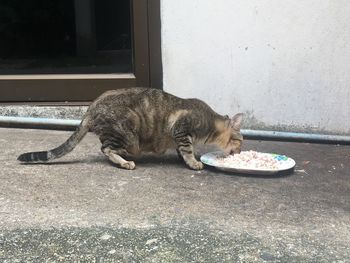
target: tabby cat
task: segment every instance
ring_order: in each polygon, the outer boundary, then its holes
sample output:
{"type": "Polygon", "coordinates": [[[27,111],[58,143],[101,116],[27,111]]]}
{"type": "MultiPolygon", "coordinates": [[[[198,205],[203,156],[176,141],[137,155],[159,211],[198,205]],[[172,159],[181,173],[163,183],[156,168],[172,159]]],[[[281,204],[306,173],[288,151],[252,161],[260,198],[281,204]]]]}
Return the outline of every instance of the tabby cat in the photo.
{"type": "Polygon", "coordinates": [[[195,159],[193,145],[197,143],[210,144],[216,144],[228,154],[239,153],[243,139],[240,130],[243,114],[237,114],[231,119],[227,116],[222,116],[213,111],[209,106],[199,99],[183,99],[167,93],[161,90],[148,88],[130,88],[125,89],[107,91],[95,100],[88,109],[80,125],[67,141],[58,147],[48,151],[25,153],[19,156],[18,160],[24,162],[44,162],[58,158],[72,151],[87,133],[91,131],[98,135],[102,145],[101,150],[112,162],[125,169],[135,169],[135,162],[124,160],[125,156],[136,156],[143,152],[152,152],[161,154],[170,148],[175,148],[180,156],[189,167],[195,170],[203,169],[203,164],[195,159]]]}

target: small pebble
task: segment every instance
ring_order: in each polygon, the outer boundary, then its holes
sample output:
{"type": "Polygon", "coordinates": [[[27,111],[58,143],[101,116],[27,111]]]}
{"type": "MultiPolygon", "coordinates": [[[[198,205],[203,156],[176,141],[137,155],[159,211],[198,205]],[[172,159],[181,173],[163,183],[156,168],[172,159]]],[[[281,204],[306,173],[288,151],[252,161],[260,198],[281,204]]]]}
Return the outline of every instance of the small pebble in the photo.
{"type": "Polygon", "coordinates": [[[101,236],[100,239],[103,240],[107,240],[111,238],[112,237],[108,234],[105,234],[101,236]]]}
{"type": "Polygon", "coordinates": [[[151,240],[147,240],[146,245],[148,245],[158,242],[158,240],[156,239],[149,239],[151,240]]]}

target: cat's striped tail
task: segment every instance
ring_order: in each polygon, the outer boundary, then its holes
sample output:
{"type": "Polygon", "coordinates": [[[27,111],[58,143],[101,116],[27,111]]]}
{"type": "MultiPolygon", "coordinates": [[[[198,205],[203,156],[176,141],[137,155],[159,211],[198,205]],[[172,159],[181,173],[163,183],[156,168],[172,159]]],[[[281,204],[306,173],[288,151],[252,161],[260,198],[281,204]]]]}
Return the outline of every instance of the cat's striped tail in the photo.
{"type": "Polygon", "coordinates": [[[89,122],[89,118],[84,118],[83,120],[77,129],[70,137],[70,138],[61,145],[56,148],[53,149],[48,151],[34,152],[25,153],[20,155],[17,159],[18,161],[30,163],[39,162],[47,162],[47,161],[59,158],[73,150],[75,147],[83,138],[88,132],[89,131],[89,127],[88,122],[89,122]]]}

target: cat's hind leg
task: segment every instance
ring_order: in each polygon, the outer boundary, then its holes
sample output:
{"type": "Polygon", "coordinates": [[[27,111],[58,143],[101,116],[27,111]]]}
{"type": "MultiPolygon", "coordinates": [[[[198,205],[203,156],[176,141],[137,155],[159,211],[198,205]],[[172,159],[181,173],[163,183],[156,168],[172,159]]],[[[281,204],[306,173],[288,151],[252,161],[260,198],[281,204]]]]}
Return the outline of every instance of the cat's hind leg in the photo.
{"type": "Polygon", "coordinates": [[[108,157],[110,161],[116,164],[125,169],[132,170],[136,167],[134,162],[132,161],[128,161],[126,160],[118,154],[121,154],[125,153],[125,150],[116,150],[109,148],[111,147],[105,147],[107,148],[102,148],[102,152],[108,157]]]}
{"type": "Polygon", "coordinates": [[[135,136],[131,133],[125,132],[121,133],[114,129],[110,129],[109,131],[104,133],[100,135],[100,140],[102,144],[101,150],[104,154],[104,155],[108,157],[110,161],[125,169],[131,170],[135,169],[135,163],[132,161],[128,161],[123,158],[126,155],[135,155],[139,149],[138,142],[135,136]]]}

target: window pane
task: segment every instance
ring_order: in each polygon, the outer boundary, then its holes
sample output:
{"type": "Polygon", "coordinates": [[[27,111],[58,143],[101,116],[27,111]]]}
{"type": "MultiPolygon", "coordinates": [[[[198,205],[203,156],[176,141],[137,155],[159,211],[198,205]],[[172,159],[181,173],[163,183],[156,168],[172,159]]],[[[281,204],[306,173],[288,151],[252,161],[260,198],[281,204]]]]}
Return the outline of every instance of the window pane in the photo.
{"type": "Polygon", "coordinates": [[[91,0],[0,0],[0,74],[30,74],[81,73],[126,73],[132,71],[130,11],[130,5],[129,0],[96,0],[96,4],[91,0]]]}

